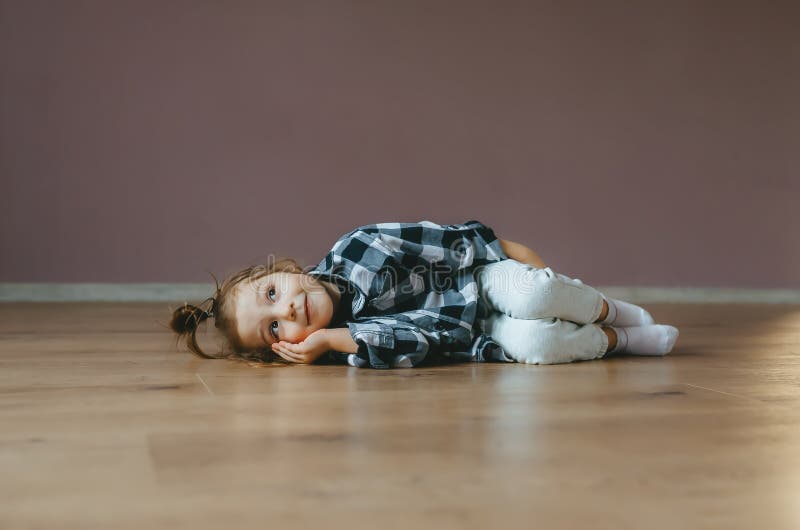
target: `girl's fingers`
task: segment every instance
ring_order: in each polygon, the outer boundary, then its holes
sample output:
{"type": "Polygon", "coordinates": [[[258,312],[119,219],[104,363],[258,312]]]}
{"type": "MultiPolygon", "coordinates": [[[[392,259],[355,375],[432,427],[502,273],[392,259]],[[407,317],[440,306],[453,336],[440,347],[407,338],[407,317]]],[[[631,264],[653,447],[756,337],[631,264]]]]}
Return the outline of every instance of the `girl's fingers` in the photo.
{"type": "Polygon", "coordinates": [[[283,341],[279,343],[279,347],[280,346],[296,355],[300,356],[304,356],[306,352],[305,353],[305,348],[298,344],[283,342],[283,341]]]}
{"type": "Polygon", "coordinates": [[[272,348],[276,352],[284,358],[295,363],[294,354],[285,348],[275,343],[272,348]]]}
{"type": "Polygon", "coordinates": [[[277,343],[273,345],[273,350],[277,353],[283,358],[291,362],[300,363],[304,362],[303,355],[290,350],[287,346],[283,346],[277,343]]]}
{"type": "Polygon", "coordinates": [[[297,362],[292,353],[276,344],[273,343],[272,350],[285,360],[292,362],[297,362]]]}

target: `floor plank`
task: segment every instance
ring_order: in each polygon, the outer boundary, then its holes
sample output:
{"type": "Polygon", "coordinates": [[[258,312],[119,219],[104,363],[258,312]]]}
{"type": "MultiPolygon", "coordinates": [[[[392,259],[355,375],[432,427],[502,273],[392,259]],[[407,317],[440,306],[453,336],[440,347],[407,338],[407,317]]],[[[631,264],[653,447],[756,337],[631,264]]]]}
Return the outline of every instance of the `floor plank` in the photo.
{"type": "Polygon", "coordinates": [[[581,525],[595,529],[654,528],[800,528],[800,305],[647,305],[657,321],[677,325],[682,332],[674,352],[663,359],[631,356],[556,366],[472,363],[413,369],[373,370],[341,366],[290,366],[254,367],[241,363],[199,360],[179,349],[163,324],[168,315],[168,303],[4,303],[0,307],[0,528],[133,528],[306,527],[467,528],[569,528],[581,525]]]}

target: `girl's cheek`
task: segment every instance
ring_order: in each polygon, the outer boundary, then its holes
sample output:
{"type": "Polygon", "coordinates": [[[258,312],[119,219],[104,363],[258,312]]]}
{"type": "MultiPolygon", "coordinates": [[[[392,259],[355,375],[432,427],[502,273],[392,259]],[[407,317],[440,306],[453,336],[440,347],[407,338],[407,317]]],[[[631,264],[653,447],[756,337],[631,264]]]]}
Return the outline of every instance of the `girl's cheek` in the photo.
{"type": "Polygon", "coordinates": [[[302,341],[307,337],[308,333],[305,333],[305,326],[295,325],[290,329],[287,329],[287,333],[280,339],[293,343],[297,343],[302,341]]]}

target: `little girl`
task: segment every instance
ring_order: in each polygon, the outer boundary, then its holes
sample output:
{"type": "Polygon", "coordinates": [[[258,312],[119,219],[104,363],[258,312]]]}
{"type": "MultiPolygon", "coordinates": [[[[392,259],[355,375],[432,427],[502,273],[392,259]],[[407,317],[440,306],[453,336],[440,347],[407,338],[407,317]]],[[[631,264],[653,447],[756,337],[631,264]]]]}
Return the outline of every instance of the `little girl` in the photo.
{"type": "Polygon", "coordinates": [[[495,361],[547,364],[596,359],[612,353],[663,355],[671,351],[679,333],[675,327],[655,324],[650,314],[639,306],[611,298],[576,279],[551,271],[529,247],[497,238],[491,228],[474,219],[461,224],[441,225],[427,220],[414,223],[399,222],[364,225],[341,236],[318,265],[306,272],[292,259],[248,267],[219,283],[207,309],[185,304],[174,311],[170,325],[194,354],[207,358],[236,358],[264,363],[281,358],[291,363],[331,362],[371,368],[413,367],[436,361],[495,361]],[[198,324],[210,317],[226,339],[228,354],[210,355],[199,349],[195,334],[198,324]]]}

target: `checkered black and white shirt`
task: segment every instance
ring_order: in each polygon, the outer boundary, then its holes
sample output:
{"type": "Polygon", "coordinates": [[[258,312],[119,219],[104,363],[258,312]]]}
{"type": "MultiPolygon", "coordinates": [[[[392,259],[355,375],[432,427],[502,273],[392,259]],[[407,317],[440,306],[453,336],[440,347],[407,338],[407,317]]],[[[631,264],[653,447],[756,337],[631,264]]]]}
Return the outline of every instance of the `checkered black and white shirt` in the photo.
{"type": "Polygon", "coordinates": [[[446,358],[455,361],[508,361],[503,349],[476,325],[476,319],[486,317],[486,306],[480,301],[478,287],[474,274],[478,267],[508,258],[491,228],[474,219],[461,224],[442,225],[427,220],[414,223],[388,222],[361,226],[341,236],[321,262],[306,274],[352,289],[352,318],[349,311],[345,323],[358,347],[358,353],[328,352],[326,359],[359,367],[388,368],[417,366],[426,359],[446,358]]]}

